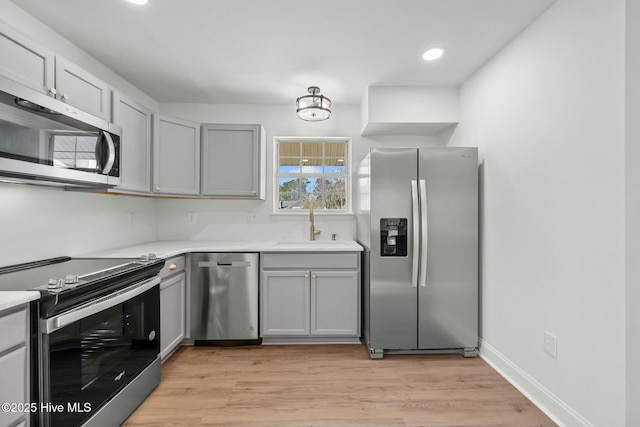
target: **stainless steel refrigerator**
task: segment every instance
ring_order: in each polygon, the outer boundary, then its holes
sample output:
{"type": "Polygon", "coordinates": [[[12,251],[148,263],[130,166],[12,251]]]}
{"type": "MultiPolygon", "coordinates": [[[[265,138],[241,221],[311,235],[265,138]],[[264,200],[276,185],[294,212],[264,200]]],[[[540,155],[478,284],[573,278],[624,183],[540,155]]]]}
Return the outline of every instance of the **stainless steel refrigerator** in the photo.
{"type": "Polygon", "coordinates": [[[423,148],[374,148],[365,158],[356,173],[355,194],[358,240],[364,248],[363,333],[372,358],[382,358],[384,353],[458,352],[468,357],[476,356],[478,343],[478,160],[476,148],[427,147],[423,148]]]}

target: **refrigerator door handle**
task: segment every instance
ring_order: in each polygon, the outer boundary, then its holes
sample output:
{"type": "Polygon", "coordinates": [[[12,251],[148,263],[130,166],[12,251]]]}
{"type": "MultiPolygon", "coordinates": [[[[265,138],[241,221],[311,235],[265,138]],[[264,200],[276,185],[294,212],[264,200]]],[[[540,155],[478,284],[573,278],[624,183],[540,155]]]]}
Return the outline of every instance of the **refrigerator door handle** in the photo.
{"type": "Polygon", "coordinates": [[[427,209],[428,205],[427,200],[426,180],[420,180],[420,205],[422,237],[421,253],[419,273],[420,273],[420,287],[426,287],[428,245],[428,222],[427,209]]]}
{"type": "Polygon", "coordinates": [[[411,179],[412,199],[413,244],[412,278],[411,283],[413,287],[417,287],[418,280],[418,276],[420,245],[420,229],[419,206],[419,201],[417,181],[411,179]]]}

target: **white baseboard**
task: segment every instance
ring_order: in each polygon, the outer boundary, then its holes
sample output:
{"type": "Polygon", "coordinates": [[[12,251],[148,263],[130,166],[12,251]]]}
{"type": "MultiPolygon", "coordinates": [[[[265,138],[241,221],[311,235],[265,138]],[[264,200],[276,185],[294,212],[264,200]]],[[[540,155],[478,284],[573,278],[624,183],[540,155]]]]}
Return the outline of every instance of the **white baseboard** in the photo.
{"type": "Polygon", "coordinates": [[[484,360],[531,401],[557,424],[561,427],[595,427],[567,405],[533,378],[502,354],[491,345],[480,339],[480,344],[479,355],[484,360]]]}

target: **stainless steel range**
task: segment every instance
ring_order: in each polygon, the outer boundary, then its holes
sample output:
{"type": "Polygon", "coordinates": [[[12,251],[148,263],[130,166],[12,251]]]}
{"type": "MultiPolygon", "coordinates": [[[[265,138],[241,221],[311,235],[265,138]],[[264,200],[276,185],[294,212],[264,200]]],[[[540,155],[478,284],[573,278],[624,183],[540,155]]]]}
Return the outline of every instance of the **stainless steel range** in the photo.
{"type": "Polygon", "coordinates": [[[114,426],[123,422],[160,382],[159,342],[160,334],[158,274],[165,261],[148,255],[139,259],[104,259],[64,257],[0,268],[0,290],[38,290],[42,298],[32,304],[32,348],[38,349],[33,353],[31,367],[32,397],[40,411],[32,414],[31,424],[50,427],[65,426],[114,426]]]}

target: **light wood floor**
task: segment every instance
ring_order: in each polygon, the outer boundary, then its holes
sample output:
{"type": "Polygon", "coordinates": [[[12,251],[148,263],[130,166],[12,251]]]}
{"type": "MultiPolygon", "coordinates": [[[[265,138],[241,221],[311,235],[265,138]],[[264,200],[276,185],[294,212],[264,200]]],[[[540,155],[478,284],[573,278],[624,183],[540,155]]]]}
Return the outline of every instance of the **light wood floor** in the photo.
{"type": "Polygon", "coordinates": [[[370,360],[365,347],[361,345],[316,346],[270,346],[225,348],[203,347],[182,347],[162,366],[162,383],[127,421],[124,426],[408,426],[498,426],[513,427],[556,426],[553,422],[480,358],[466,359],[458,355],[388,355],[382,360],[370,360]]]}

